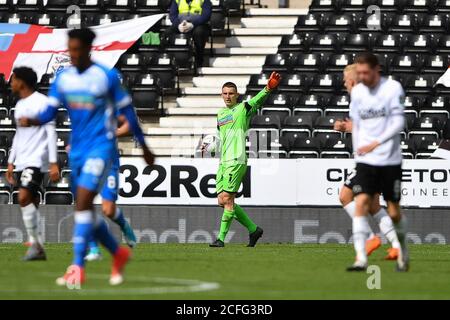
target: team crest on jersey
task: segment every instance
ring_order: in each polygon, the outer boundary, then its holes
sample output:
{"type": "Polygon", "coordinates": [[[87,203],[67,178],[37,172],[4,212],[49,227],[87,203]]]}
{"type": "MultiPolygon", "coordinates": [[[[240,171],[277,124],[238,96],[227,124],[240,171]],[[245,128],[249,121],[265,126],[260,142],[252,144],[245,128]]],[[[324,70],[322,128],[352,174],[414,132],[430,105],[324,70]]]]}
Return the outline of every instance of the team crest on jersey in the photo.
{"type": "Polygon", "coordinates": [[[228,115],[222,118],[218,119],[218,126],[222,126],[227,124],[233,122],[233,116],[230,114],[228,114],[228,115]]]}

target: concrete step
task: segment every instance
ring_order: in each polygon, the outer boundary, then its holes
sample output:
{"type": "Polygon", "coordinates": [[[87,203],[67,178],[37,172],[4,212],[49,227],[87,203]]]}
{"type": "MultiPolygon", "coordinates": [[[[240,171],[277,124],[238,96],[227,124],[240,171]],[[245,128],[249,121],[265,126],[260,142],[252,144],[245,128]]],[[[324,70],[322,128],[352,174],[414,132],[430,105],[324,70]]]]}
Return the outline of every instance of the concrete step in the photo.
{"type": "Polygon", "coordinates": [[[222,98],[218,95],[215,97],[196,96],[194,97],[181,97],[177,99],[177,101],[178,107],[183,108],[219,108],[224,106],[224,103],[222,98]]]}
{"type": "Polygon", "coordinates": [[[226,43],[227,47],[277,47],[281,40],[281,36],[234,36],[226,38],[226,43]]]}
{"type": "Polygon", "coordinates": [[[213,67],[226,67],[224,68],[233,67],[260,67],[265,63],[265,57],[261,56],[241,56],[237,57],[226,57],[210,58],[210,66],[213,67]]]}
{"type": "Polygon", "coordinates": [[[283,16],[284,17],[261,17],[241,18],[241,28],[256,28],[262,29],[285,28],[292,28],[297,24],[298,17],[287,17],[283,16]]]}
{"type": "Polygon", "coordinates": [[[308,8],[304,8],[300,9],[296,8],[248,8],[250,9],[246,9],[246,12],[247,16],[294,16],[305,15],[309,12],[308,8]]]}
{"type": "Polygon", "coordinates": [[[181,108],[170,108],[166,110],[167,114],[175,116],[176,115],[185,115],[202,116],[207,115],[216,116],[220,108],[213,108],[196,107],[192,108],[188,107],[183,107],[181,108]]]}
{"type": "Polygon", "coordinates": [[[280,35],[289,35],[293,33],[294,29],[295,28],[289,27],[287,28],[237,28],[232,31],[232,35],[239,36],[264,36],[271,35],[275,36],[280,35]]]}
{"type": "Polygon", "coordinates": [[[207,128],[214,128],[217,126],[217,122],[216,117],[212,116],[191,117],[187,116],[171,116],[167,117],[160,118],[160,127],[173,128],[187,128],[185,127],[197,128],[200,130],[207,128]]]}
{"type": "Polygon", "coordinates": [[[215,88],[216,92],[220,92],[220,89],[224,83],[228,81],[232,81],[239,87],[246,87],[249,82],[250,76],[246,75],[241,75],[233,76],[232,78],[228,76],[224,76],[208,75],[209,76],[198,77],[194,77],[192,81],[195,87],[204,88],[215,88]]]}
{"type": "Polygon", "coordinates": [[[215,127],[202,128],[198,127],[185,127],[171,128],[161,127],[149,127],[143,131],[149,135],[156,136],[196,136],[200,137],[204,135],[213,134],[217,133],[217,128],[215,127]]]}
{"type": "MultiPolygon", "coordinates": [[[[227,81],[225,81],[214,87],[187,87],[183,89],[182,90],[182,94],[189,95],[219,95],[222,84],[227,81]]],[[[238,92],[244,92],[246,91],[246,87],[244,86],[242,87],[238,87],[238,92]]]]}
{"type": "Polygon", "coordinates": [[[232,75],[230,76],[239,75],[244,75],[259,74],[261,71],[262,67],[241,67],[243,68],[235,67],[223,67],[219,68],[213,67],[204,67],[199,69],[199,74],[204,75],[232,75]]]}
{"type": "Polygon", "coordinates": [[[214,49],[214,53],[217,55],[263,55],[264,57],[269,54],[273,54],[277,53],[278,49],[278,44],[277,46],[271,47],[246,47],[220,48],[214,49]]]}

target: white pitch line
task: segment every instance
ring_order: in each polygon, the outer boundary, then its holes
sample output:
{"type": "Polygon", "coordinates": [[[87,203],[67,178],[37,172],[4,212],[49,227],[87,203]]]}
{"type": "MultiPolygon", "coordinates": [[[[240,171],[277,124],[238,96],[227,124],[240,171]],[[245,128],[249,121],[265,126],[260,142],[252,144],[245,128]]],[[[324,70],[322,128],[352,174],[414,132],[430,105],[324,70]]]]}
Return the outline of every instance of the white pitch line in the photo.
{"type": "MultiPolygon", "coordinates": [[[[31,288],[16,290],[22,292],[31,292],[52,294],[53,293],[73,293],[81,295],[110,294],[132,294],[137,295],[156,294],[179,293],[187,293],[209,291],[220,289],[220,284],[213,282],[208,282],[191,279],[181,279],[157,277],[127,276],[125,281],[132,282],[136,281],[141,282],[165,284],[173,284],[176,286],[145,287],[131,288],[119,288],[121,287],[98,289],[89,289],[71,290],[66,288],[64,289],[51,289],[47,291],[42,289],[42,287],[38,288],[29,287],[31,288]]],[[[108,279],[108,276],[96,274],[90,274],[89,279],[108,279]]],[[[0,290],[0,292],[9,293],[17,292],[15,290],[0,290]]],[[[56,275],[51,273],[40,273],[46,276],[56,277],[56,275]]]]}

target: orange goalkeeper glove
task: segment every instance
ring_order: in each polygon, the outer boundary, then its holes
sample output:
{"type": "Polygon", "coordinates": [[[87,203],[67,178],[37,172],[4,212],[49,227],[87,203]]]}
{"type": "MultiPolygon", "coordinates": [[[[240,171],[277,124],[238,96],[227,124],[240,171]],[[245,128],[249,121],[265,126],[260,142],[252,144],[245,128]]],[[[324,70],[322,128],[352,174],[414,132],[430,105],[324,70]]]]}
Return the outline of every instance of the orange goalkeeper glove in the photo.
{"type": "Polygon", "coordinates": [[[267,86],[266,86],[268,90],[272,90],[278,87],[279,84],[281,80],[281,75],[278,73],[274,71],[270,76],[267,86]]]}

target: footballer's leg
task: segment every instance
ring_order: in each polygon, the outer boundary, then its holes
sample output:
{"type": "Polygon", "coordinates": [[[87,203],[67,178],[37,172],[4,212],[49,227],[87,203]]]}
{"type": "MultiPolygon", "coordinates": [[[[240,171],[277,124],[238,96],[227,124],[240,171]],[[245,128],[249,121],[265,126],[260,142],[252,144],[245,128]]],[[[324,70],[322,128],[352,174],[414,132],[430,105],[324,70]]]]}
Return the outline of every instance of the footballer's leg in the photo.
{"type": "Polygon", "coordinates": [[[101,260],[102,258],[101,251],[97,241],[95,239],[93,235],[92,235],[91,239],[88,243],[88,252],[84,259],[87,261],[92,261],[101,260]]]}
{"type": "Polygon", "coordinates": [[[109,174],[103,187],[101,193],[102,199],[102,208],[103,214],[109,218],[119,226],[124,236],[125,241],[130,248],[134,248],[136,244],[136,237],[133,230],[128,222],[124,217],[122,209],[117,206],[116,203],[118,196],[118,168],[113,166],[111,169],[109,174]]]}
{"type": "MultiPolygon", "coordinates": [[[[113,256],[113,264],[110,284],[114,285],[123,282],[122,273],[123,267],[129,259],[130,254],[128,249],[119,247],[117,240],[113,237],[101,215],[94,217],[94,207],[93,202],[98,190],[103,184],[109,162],[109,158],[106,158],[107,152],[100,152],[87,158],[85,162],[75,171],[76,187],[76,205],[74,235],[74,257],[73,264],[70,268],[76,270],[79,275],[79,283],[84,282],[84,258],[87,248],[87,244],[93,233],[96,240],[103,244],[113,256]]],[[[73,276],[68,271],[62,278],[57,279],[57,283],[61,285],[66,284],[68,280],[73,276]]]]}
{"type": "Polygon", "coordinates": [[[219,233],[217,240],[210,245],[210,247],[224,247],[225,238],[228,233],[235,215],[234,208],[234,200],[235,194],[224,191],[222,191],[218,196],[219,205],[223,207],[224,209],[221,220],[220,228],[219,233]]]}
{"type": "MultiPolygon", "coordinates": [[[[263,229],[259,227],[251,220],[246,212],[239,205],[234,202],[234,206],[235,216],[236,220],[248,230],[249,234],[249,240],[248,247],[254,247],[259,239],[263,234],[263,229]]],[[[227,189],[233,190],[237,193],[247,171],[247,164],[240,164],[235,166],[232,170],[232,174],[233,178],[229,179],[227,189]]]]}
{"type": "MultiPolygon", "coordinates": [[[[218,205],[223,208],[224,207],[223,190],[223,178],[224,180],[223,171],[223,167],[220,163],[216,176],[216,191],[217,195],[218,205]]],[[[224,241],[217,238],[214,242],[209,245],[211,247],[224,247],[224,241]]],[[[220,227],[222,230],[222,221],[220,227]]],[[[220,235],[220,230],[219,232],[219,237],[220,235]]],[[[224,227],[225,229],[225,224],[224,227]]]]}
{"type": "Polygon", "coordinates": [[[370,227],[368,221],[368,215],[373,196],[376,192],[378,177],[376,168],[362,163],[357,163],[356,170],[357,168],[357,174],[355,177],[355,183],[353,187],[353,191],[355,194],[355,216],[352,223],[353,239],[356,255],[356,259],[353,265],[347,268],[347,271],[362,271],[366,270],[368,262],[366,248],[365,244],[370,232],[370,227]]]}
{"type": "Polygon", "coordinates": [[[19,193],[18,200],[21,210],[24,223],[27,233],[30,245],[23,259],[24,261],[47,260],[39,230],[40,226],[40,213],[38,209],[39,197],[38,193],[39,187],[42,181],[42,174],[39,168],[26,168],[21,173],[20,178],[19,193]]]}
{"type": "Polygon", "coordinates": [[[387,210],[393,222],[398,238],[400,244],[400,248],[397,260],[397,271],[408,271],[409,267],[409,255],[407,247],[406,235],[407,229],[407,221],[405,215],[401,213],[400,205],[401,195],[401,182],[402,172],[401,165],[394,165],[392,166],[386,166],[382,168],[381,176],[382,182],[382,189],[383,195],[387,203],[387,210]]]}
{"type": "MultiPolygon", "coordinates": [[[[345,182],[339,193],[339,199],[343,208],[347,213],[352,221],[355,214],[355,209],[356,205],[354,199],[353,186],[354,182],[354,178],[356,175],[356,168],[348,177],[345,182]]],[[[366,250],[368,256],[381,245],[381,239],[377,236],[370,227],[370,233],[367,241],[366,242],[366,250]]]]}
{"type": "MultiPolygon", "coordinates": [[[[391,245],[391,249],[388,249],[388,253],[385,259],[388,260],[396,260],[400,249],[400,244],[398,240],[397,236],[392,220],[385,209],[380,205],[379,201],[380,194],[378,193],[374,195],[372,203],[370,210],[370,213],[377,222],[379,226],[380,230],[385,236],[388,240],[391,245]]],[[[381,244],[381,239],[378,243],[372,243],[372,247],[378,248],[381,244]]],[[[367,242],[366,245],[367,248],[367,242]]]]}

